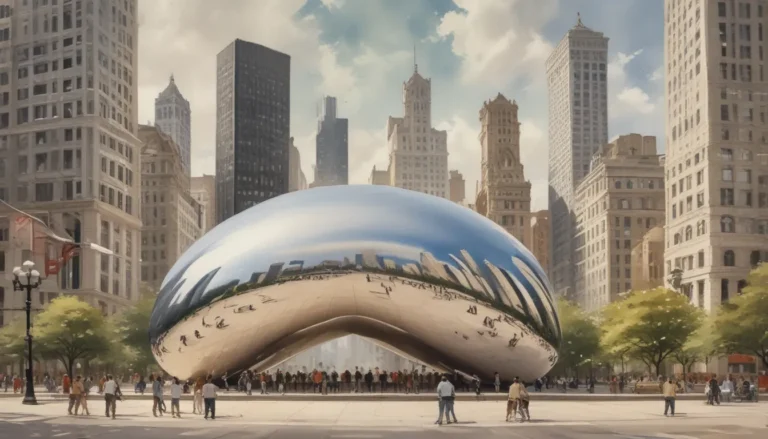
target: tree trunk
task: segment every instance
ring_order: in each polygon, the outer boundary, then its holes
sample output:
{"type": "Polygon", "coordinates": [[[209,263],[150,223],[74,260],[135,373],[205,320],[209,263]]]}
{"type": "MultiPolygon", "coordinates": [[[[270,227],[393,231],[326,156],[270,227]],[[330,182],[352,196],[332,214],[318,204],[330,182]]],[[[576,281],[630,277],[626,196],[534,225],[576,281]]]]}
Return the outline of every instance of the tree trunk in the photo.
{"type": "Polygon", "coordinates": [[[65,366],[67,373],[72,380],[74,377],[74,373],[73,375],[74,369],[74,364],[75,360],[72,358],[68,358],[66,363],[65,366]]]}

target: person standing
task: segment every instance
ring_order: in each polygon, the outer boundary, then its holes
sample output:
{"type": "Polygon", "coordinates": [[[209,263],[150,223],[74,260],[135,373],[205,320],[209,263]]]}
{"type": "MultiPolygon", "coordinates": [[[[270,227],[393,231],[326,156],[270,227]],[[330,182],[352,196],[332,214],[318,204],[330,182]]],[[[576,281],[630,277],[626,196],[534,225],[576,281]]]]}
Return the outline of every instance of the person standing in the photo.
{"type": "Polygon", "coordinates": [[[193,414],[203,414],[203,406],[202,389],[205,383],[204,377],[199,377],[196,381],[194,385],[193,408],[193,414]]]}
{"type": "Polygon", "coordinates": [[[92,386],[92,379],[88,378],[85,382],[83,387],[83,391],[80,398],[80,406],[83,412],[86,416],[90,416],[90,414],[87,403],[87,399],[91,390],[92,386]]]}
{"type": "Polygon", "coordinates": [[[69,396],[69,402],[68,411],[69,415],[73,415],[72,411],[74,407],[74,415],[77,415],[81,402],[81,397],[84,389],[83,384],[81,381],[81,376],[78,375],[75,379],[75,381],[72,386],[70,395],[69,396]]]}
{"type": "Polygon", "coordinates": [[[664,415],[667,416],[669,411],[671,411],[671,416],[674,416],[675,412],[676,385],[673,381],[671,375],[668,379],[668,381],[663,384],[662,388],[665,404],[664,415]]]}
{"type": "Polygon", "coordinates": [[[446,404],[451,398],[455,396],[455,391],[454,386],[450,383],[444,374],[436,389],[438,400],[438,409],[439,411],[438,418],[435,424],[442,425],[443,414],[445,414],[447,423],[450,423],[449,413],[446,410],[446,404]]]}
{"type": "Polygon", "coordinates": [[[64,394],[68,394],[70,393],[71,381],[68,375],[64,374],[62,381],[62,386],[63,392],[64,394]]]}
{"type": "Polygon", "coordinates": [[[363,375],[362,374],[358,368],[358,367],[355,368],[354,379],[354,392],[357,393],[361,393],[361,384],[363,375]]]}
{"type": "Polygon", "coordinates": [[[104,396],[106,407],[106,417],[110,418],[110,413],[112,419],[115,419],[116,413],[116,403],[117,399],[121,396],[121,393],[118,385],[113,378],[112,375],[107,375],[107,380],[104,385],[104,396]]]}
{"type": "Polygon", "coordinates": [[[177,377],[173,377],[173,382],[171,386],[171,407],[172,417],[176,417],[180,418],[180,400],[182,393],[182,387],[177,377]]]}
{"type": "Polygon", "coordinates": [[[508,399],[506,413],[506,421],[514,420],[516,411],[518,410],[518,405],[520,404],[521,394],[523,387],[520,383],[518,377],[515,377],[512,383],[509,388],[508,399]]]}
{"type": "Polygon", "coordinates": [[[159,411],[161,418],[163,415],[163,387],[162,378],[158,375],[152,383],[153,399],[153,406],[152,408],[153,416],[158,417],[157,412],[159,411]]]}
{"type": "Polygon", "coordinates": [[[500,392],[500,387],[501,383],[500,380],[500,376],[498,372],[495,372],[494,375],[494,382],[495,392],[498,393],[500,392]]]}
{"type": "Polygon", "coordinates": [[[212,377],[210,374],[202,388],[202,394],[205,407],[204,418],[208,419],[209,412],[212,420],[215,420],[215,402],[218,388],[212,381],[212,377]]]}

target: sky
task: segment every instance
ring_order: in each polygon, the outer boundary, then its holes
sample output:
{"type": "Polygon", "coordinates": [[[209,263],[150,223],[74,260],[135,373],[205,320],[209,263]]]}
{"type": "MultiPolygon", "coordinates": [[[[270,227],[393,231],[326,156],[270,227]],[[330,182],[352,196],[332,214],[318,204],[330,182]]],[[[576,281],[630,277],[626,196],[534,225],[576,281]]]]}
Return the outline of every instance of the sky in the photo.
{"type": "Polygon", "coordinates": [[[313,179],[318,102],[324,94],[338,97],[339,117],[349,118],[349,183],[366,184],[372,168],[386,169],[388,158],[385,127],[388,116],[402,116],[402,84],[413,74],[414,46],[419,73],[432,80],[432,117],[435,127],[448,132],[449,169],[457,169],[465,176],[467,201],[473,203],[480,174],[479,111],[483,103],[500,93],[518,102],[521,127],[521,154],[526,177],[532,184],[532,209],[547,208],[548,117],[545,60],[567,31],[576,24],[579,12],[585,25],[609,37],[609,137],[631,133],[655,135],[663,153],[663,0],[215,0],[139,0],[139,123],[153,122],[155,97],[167,86],[171,74],[192,108],[192,176],[215,173],[216,91],[216,54],[237,38],[261,44],[291,55],[291,133],[301,154],[302,168],[310,183],[313,179]]]}

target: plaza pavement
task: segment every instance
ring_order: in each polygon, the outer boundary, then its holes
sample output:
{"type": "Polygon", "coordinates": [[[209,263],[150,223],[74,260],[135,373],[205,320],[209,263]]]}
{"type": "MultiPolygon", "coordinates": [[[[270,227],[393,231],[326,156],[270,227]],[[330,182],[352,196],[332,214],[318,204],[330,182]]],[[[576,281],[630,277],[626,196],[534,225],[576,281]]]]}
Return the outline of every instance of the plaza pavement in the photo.
{"type": "MultiPolygon", "coordinates": [[[[67,416],[67,402],[48,402],[33,406],[22,405],[18,400],[0,399],[0,421],[11,424],[28,425],[38,423],[79,426],[108,426],[118,428],[136,426],[197,429],[242,426],[257,426],[386,429],[408,428],[417,429],[433,428],[437,410],[436,399],[430,402],[392,401],[377,402],[305,401],[260,402],[248,401],[217,401],[217,419],[213,422],[191,414],[191,401],[182,401],[183,419],[173,419],[169,414],[156,418],[151,414],[152,402],[132,400],[118,402],[116,420],[106,419],[103,400],[94,397],[89,400],[90,416],[67,416]]],[[[662,432],[669,425],[685,428],[699,428],[713,424],[721,428],[750,428],[763,429],[763,434],[768,435],[766,412],[768,403],[732,403],[719,406],[709,406],[700,401],[678,401],[676,418],[663,417],[663,399],[657,401],[599,402],[577,401],[532,401],[530,410],[533,422],[529,424],[504,423],[506,403],[502,401],[457,401],[455,409],[461,428],[524,428],[557,427],[561,429],[589,426],[622,426],[637,425],[655,432],[662,432]]],[[[166,399],[166,403],[170,409],[170,400],[166,399]]]]}

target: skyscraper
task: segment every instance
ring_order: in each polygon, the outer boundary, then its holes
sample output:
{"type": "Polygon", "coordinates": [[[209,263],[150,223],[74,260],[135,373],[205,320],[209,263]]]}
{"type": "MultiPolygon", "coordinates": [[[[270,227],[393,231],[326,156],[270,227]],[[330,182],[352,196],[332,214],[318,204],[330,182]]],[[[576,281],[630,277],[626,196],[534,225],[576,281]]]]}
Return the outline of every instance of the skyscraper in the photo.
{"type": "Polygon", "coordinates": [[[718,1],[713,0],[669,1],[665,3],[666,160],[665,164],[666,198],[665,278],[670,286],[687,295],[695,305],[710,311],[740,292],[751,268],[768,259],[768,89],[766,74],[768,59],[765,55],[768,26],[768,3],[762,0],[718,1]]]}
{"type": "Polygon", "coordinates": [[[389,117],[387,124],[387,136],[390,154],[390,160],[388,169],[391,186],[413,190],[445,198],[449,198],[447,135],[446,131],[440,131],[431,127],[431,81],[422,77],[414,65],[414,72],[409,80],[402,85],[404,117],[389,117]]]}
{"type": "Polygon", "coordinates": [[[577,24],[565,35],[546,62],[549,98],[549,206],[552,229],[550,278],[556,294],[568,295],[573,293],[573,252],[574,226],[573,207],[574,189],[581,179],[589,172],[592,156],[599,148],[608,142],[607,85],[607,60],[608,38],[584,25],[579,17],[577,24]]]}
{"type": "Polygon", "coordinates": [[[337,118],[337,101],[335,97],[326,96],[323,100],[322,110],[318,122],[318,128],[316,138],[316,162],[314,182],[314,187],[321,186],[344,185],[348,184],[348,119],[337,118]]]}
{"type": "Polygon", "coordinates": [[[290,56],[257,44],[236,39],[217,55],[217,117],[216,140],[216,204],[218,212],[218,223],[256,204],[287,192],[289,181],[290,105],[290,56]]]}
{"type": "MultiPolygon", "coordinates": [[[[40,308],[62,292],[77,296],[107,313],[114,312],[138,298],[141,182],[139,158],[141,143],[138,138],[138,18],[137,0],[104,0],[93,8],[73,2],[11,2],[15,7],[2,6],[1,27],[14,38],[0,41],[1,50],[9,56],[0,57],[0,96],[5,105],[0,110],[0,198],[18,208],[31,212],[63,233],[68,233],[77,243],[93,243],[109,249],[111,254],[84,248],[62,255],[59,247],[55,258],[65,256],[66,262],[59,266],[46,255],[44,240],[32,244],[28,230],[25,245],[17,227],[22,219],[12,210],[0,206],[0,230],[7,231],[0,250],[5,272],[31,258],[46,278],[31,306],[40,308]]],[[[20,295],[6,294],[5,308],[19,308],[24,304],[20,295]]],[[[0,289],[12,291],[9,278],[1,276],[0,289]]]]}
{"type": "Polygon", "coordinates": [[[155,125],[171,137],[174,142],[178,145],[183,165],[188,178],[190,176],[191,168],[191,113],[189,101],[184,98],[177,86],[173,75],[171,75],[168,86],[161,92],[155,100],[155,125]]]}
{"type": "Polygon", "coordinates": [[[479,114],[481,125],[480,141],[482,150],[481,167],[481,187],[476,200],[476,210],[501,226],[529,249],[531,245],[531,214],[530,210],[531,196],[531,183],[525,180],[523,165],[520,158],[520,124],[518,118],[518,105],[499,93],[495,99],[484,102],[479,114]]]}

